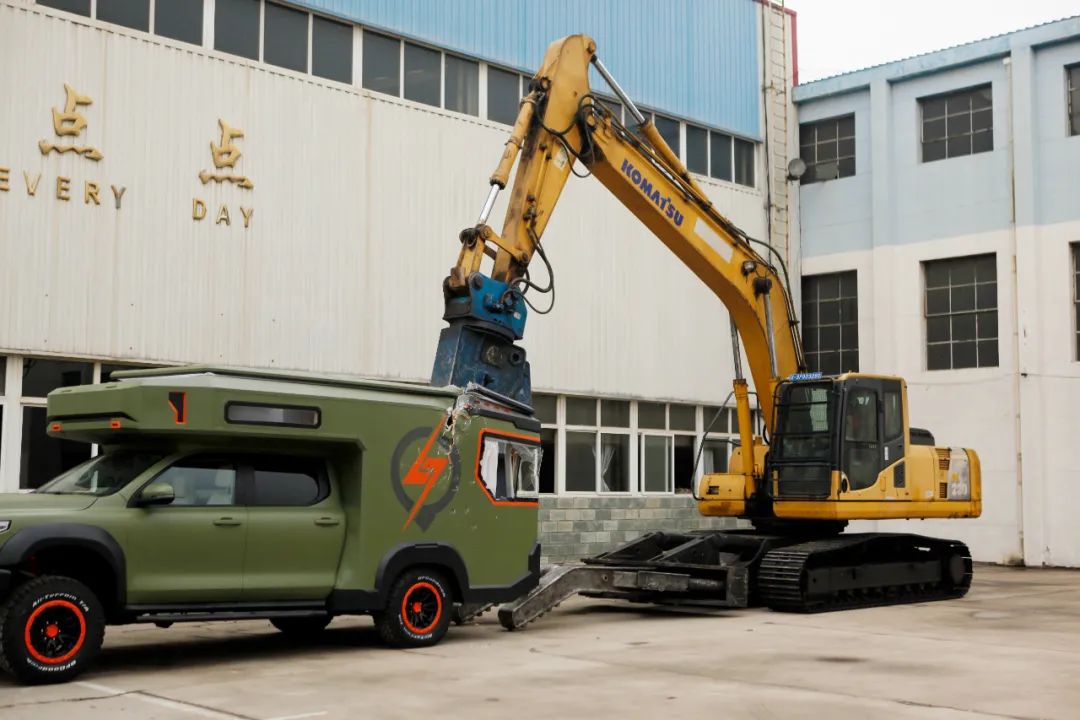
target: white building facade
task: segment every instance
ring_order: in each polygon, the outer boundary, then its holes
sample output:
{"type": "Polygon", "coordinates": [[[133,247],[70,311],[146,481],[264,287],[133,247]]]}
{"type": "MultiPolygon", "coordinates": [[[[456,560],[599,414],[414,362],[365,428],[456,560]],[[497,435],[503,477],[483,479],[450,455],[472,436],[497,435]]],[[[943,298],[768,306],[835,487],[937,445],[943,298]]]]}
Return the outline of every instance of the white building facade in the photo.
{"type": "Polygon", "coordinates": [[[799,193],[803,328],[810,359],[827,372],[860,369],[906,377],[913,425],[932,430],[939,445],[974,447],[982,461],[983,516],[975,521],[877,522],[879,529],[901,529],[964,539],[977,560],[1035,565],[1080,566],[1080,531],[1073,510],[1080,501],[1080,471],[1073,457],[1074,432],[1080,413],[1080,18],[1072,18],[945,50],[802,85],[795,89],[802,157],[808,165],[799,193]]]}
{"type": "MultiPolygon", "coordinates": [[[[95,450],[46,437],[44,397],[58,386],[101,381],[118,367],[188,363],[294,369],[426,382],[442,322],[441,281],[458,253],[457,234],[475,218],[517,107],[523,81],[561,27],[539,26],[520,42],[539,49],[529,66],[475,41],[423,35],[407,23],[424,13],[421,3],[382,4],[377,26],[357,19],[361,2],[279,3],[262,0],[111,1],[107,0],[0,0],[0,201],[0,490],[32,488],[95,450]]],[[[548,503],[549,543],[569,554],[598,548],[669,520],[697,527],[687,489],[695,453],[731,386],[732,358],[726,310],[633,216],[592,179],[571,179],[544,238],[556,275],[558,301],[551,315],[532,317],[526,337],[545,440],[545,491],[566,503],[548,503]],[[638,525],[602,523],[626,507],[638,525]]],[[[729,121],[692,99],[707,67],[687,68],[668,106],[648,64],[629,62],[641,53],[620,38],[653,33],[642,18],[615,22],[583,16],[577,31],[594,34],[609,68],[651,113],[720,209],[749,233],[787,248],[787,148],[796,141],[787,121],[795,62],[790,50],[793,14],[749,0],[727,0],[709,9],[742,23],[744,44],[733,61],[712,57],[718,37],[690,38],[690,53],[728,69],[743,115],[729,121]]],[[[698,474],[722,461],[726,446],[708,443],[698,474]]],[[[722,439],[734,429],[722,411],[713,431],[722,439]]],[[[564,0],[550,0],[551,12],[571,17],[564,0]]]]}

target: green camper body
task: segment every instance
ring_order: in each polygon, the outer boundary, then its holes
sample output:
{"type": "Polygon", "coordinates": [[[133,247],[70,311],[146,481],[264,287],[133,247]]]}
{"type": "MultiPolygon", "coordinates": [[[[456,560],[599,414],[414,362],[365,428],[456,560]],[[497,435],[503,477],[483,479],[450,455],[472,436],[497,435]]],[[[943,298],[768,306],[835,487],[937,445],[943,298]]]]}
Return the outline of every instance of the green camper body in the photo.
{"type": "MultiPolygon", "coordinates": [[[[539,576],[535,471],[539,464],[539,427],[528,408],[478,388],[466,390],[287,373],[192,367],[116,373],[113,383],[57,389],[48,398],[49,433],[54,437],[97,444],[108,458],[138,458],[131,477],[111,491],[81,486],[74,492],[0,495],[0,563],[0,597],[16,596],[19,587],[44,574],[75,578],[95,594],[107,623],[248,617],[324,619],[341,614],[374,614],[377,621],[420,604],[395,596],[395,582],[427,571],[448,597],[438,601],[438,621],[456,605],[509,601],[535,586],[539,576]],[[273,487],[274,472],[304,466],[318,487],[309,504],[282,504],[273,487]],[[189,493],[191,468],[204,480],[189,493]]],[[[421,633],[417,645],[430,641],[432,633],[421,633]]]]}

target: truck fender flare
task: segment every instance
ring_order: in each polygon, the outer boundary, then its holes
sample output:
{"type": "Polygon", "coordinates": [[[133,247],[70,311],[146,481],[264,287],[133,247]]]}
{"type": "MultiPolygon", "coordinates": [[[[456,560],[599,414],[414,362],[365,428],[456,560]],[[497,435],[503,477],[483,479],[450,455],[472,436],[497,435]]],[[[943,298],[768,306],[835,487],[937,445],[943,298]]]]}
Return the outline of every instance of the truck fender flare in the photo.
{"type": "Polygon", "coordinates": [[[0,547],[0,568],[13,568],[41,550],[58,546],[75,546],[86,549],[94,553],[107,563],[115,575],[116,585],[114,598],[118,607],[122,607],[126,598],[126,560],[122,549],[110,533],[99,527],[75,523],[46,523],[17,530],[13,536],[0,547]]]}
{"type": "Polygon", "coordinates": [[[460,555],[452,545],[438,542],[426,543],[403,543],[396,546],[385,554],[377,566],[375,588],[380,606],[385,604],[390,588],[394,581],[406,568],[416,566],[433,566],[448,570],[452,575],[451,580],[462,597],[467,596],[470,588],[466,566],[460,555]]]}

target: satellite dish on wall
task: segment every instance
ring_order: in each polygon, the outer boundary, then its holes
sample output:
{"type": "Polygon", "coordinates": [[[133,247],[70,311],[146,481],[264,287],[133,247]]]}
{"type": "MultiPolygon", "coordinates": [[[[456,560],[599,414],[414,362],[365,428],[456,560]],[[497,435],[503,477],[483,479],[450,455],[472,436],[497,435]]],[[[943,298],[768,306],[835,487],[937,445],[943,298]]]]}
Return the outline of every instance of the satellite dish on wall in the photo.
{"type": "Polygon", "coordinates": [[[787,169],[787,176],[788,180],[799,180],[805,173],[807,169],[806,163],[800,158],[797,157],[790,160],[787,169]]]}

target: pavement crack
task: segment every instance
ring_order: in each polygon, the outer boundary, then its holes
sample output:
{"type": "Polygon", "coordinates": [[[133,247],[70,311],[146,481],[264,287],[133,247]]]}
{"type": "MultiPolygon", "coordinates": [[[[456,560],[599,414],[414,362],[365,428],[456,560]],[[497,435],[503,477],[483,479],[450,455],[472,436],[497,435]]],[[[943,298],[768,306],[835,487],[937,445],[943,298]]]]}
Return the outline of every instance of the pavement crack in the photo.
{"type": "Polygon", "coordinates": [[[180,705],[209,714],[240,720],[261,720],[257,717],[219,709],[214,707],[193,702],[174,698],[145,691],[137,690],[123,694],[135,695],[165,703],[180,705]]]}
{"type": "Polygon", "coordinates": [[[31,707],[58,704],[83,702],[107,699],[132,695],[133,691],[122,692],[99,695],[82,696],[66,698],[59,698],[47,700],[41,700],[0,704],[0,710],[24,707],[31,707]]]}

